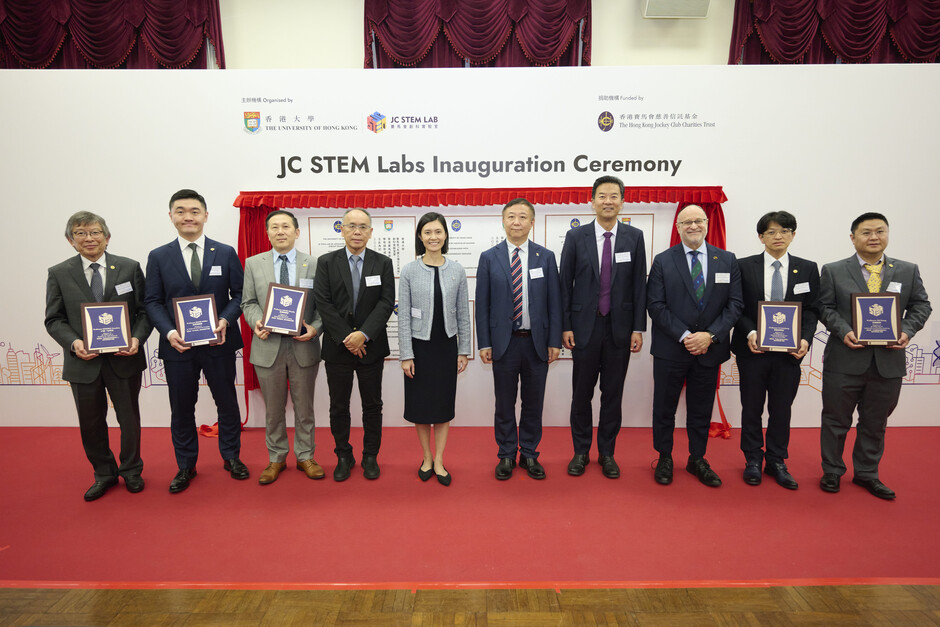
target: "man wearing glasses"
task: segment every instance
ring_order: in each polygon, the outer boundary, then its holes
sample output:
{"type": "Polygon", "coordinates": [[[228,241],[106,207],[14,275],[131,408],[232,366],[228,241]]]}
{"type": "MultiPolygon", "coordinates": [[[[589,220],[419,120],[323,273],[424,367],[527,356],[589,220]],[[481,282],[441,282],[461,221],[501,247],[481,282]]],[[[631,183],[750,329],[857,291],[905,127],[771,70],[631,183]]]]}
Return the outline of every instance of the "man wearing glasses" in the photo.
{"type": "Polygon", "coordinates": [[[730,331],[743,309],[741,280],[737,261],[732,253],[705,243],[709,223],[704,210],[696,205],[688,205],[678,214],[676,226],[681,242],[656,256],[651,267],[648,283],[648,309],[652,322],[651,352],[654,360],[653,439],[659,458],[654,475],[655,480],[662,485],[671,484],[673,477],[672,453],[676,411],[682,387],[686,387],[687,429],[690,453],[686,469],[708,487],[718,487],[722,482],[704,458],[720,366],[730,355],[730,331]]]}
{"type": "Polygon", "coordinates": [[[49,269],[46,296],[45,326],[48,332],[64,350],[62,378],[70,383],[79,421],[81,437],[86,456],[93,467],[95,482],[84,494],[85,501],[93,501],[101,497],[123,477],[128,492],[141,492],[145,486],[141,474],[143,463],[140,456],[140,415],[138,399],[141,386],[141,373],[147,365],[143,347],[153,328],[143,306],[145,283],[139,262],[105,252],[110,239],[110,232],[103,217],[84,211],[70,216],[65,231],[66,240],[79,254],[49,269]],[[82,302],[127,302],[131,332],[130,347],[116,352],[100,354],[88,351],[83,339],[82,302]],[[108,396],[113,404],[121,433],[120,466],[110,449],[107,422],[108,396]]]}
{"type": "Polygon", "coordinates": [[[736,356],[740,376],[741,416],[741,448],[745,458],[744,481],[750,485],[759,485],[762,479],[761,465],[764,461],[763,471],[783,487],[792,490],[798,489],[798,484],[786,467],[790,429],[791,406],[799,388],[801,376],[801,361],[808,351],[818,323],[816,303],[819,293],[819,271],[816,263],[789,254],[788,249],[794,238],[797,222],[793,215],[784,211],[766,213],[757,223],[757,232],[765,251],[739,260],[745,308],[733,331],[732,350],[736,356]],[[801,343],[797,352],[766,352],[758,348],[759,301],[802,302],[801,343]],[[762,422],[765,400],[767,405],[766,454],[762,422]]]}
{"type": "Polygon", "coordinates": [[[386,326],[394,305],[395,288],[392,259],[365,247],[372,234],[371,217],[364,209],[350,209],[342,217],[342,233],[347,246],[318,257],[314,287],[315,302],[323,323],[323,343],[321,355],[325,362],[330,399],[330,423],[338,461],[332,477],[337,481],[346,481],[355,462],[349,439],[351,423],[350,402],[354,373],[358,381],[362,410],[363,438],[362,461],[363,476],[367,479],[377,479],[380,473],[377,458],[381,442],[382,414],[382,377],[385,357],[390,354],[386,326]]]}

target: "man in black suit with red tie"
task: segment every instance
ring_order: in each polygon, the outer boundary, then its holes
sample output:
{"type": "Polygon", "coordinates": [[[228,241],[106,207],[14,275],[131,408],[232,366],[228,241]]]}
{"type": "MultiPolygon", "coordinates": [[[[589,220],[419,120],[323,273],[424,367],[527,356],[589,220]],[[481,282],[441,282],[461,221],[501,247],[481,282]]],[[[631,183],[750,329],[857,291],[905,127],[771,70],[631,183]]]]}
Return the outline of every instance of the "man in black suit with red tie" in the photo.
{"type": "Polygon", "coordinates": [[[757,233],[765,249],[762,253],[738,260],[741,276],[744,310],[734,329],[732,349],[736,356],[740,379],[741,413],[741,448],[745,457],[744,482],[758,486],[761,482],[761,465],[764,461],[764,472],[774,478],[778,484],[794,491],[799,486],[786,467],[790,429],[791,406],[799,388],[801,376],[801,361],[810,348],[818,321],[816,303],[819,293],[819,271],[816,263],[788,254],[788,248],[795,236],[797,222],[794,216],[784,211],[766,213],[757,223],[757,233]],[[758,349],[758,305],[760,301],[802,302],[801,340],[798,352],[766,352],[758,349]],[[766,399],[768,416],[765,454],[762,415],[766,399]]]}
{"type": "Polygon", "coordinates": [[[620,471],[614,457],[615,442],[622,423],[622,393],[631,353],[639,352],[643,343],[642,332],[646,330],[646,256],[643,232],[617,219],[623,205],[624,184],[614,176],[602,176],[595,181],[592,191],[592,205],[597,217],[589,224],[571,229],[566,236],[561,255],[560,272],[562,303],[562,342],[573,353],[572,396],[570,418],[574,455],[568,466],[568,475],[581,476],[588,464],[593,432],[591,400],[599,377],[601,397],[597,436],[598,460],[604,476],[619,479],[620,471]]]}

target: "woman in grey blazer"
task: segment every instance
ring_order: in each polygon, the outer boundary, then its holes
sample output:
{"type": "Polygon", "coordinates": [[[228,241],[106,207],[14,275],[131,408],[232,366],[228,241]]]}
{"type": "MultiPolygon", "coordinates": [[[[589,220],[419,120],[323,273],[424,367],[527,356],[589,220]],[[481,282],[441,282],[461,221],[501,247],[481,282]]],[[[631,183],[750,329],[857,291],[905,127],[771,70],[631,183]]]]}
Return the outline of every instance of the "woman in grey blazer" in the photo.
{"type": "Polygon", "coordinates": [[[443,459],[450,421],[455,417],[456,376],[466,368],[470,352],[470,319],[467,280],[464,268],[458,263],[446,258],[448,234],[445,217],[431,211],[418,220],[415,237],[416,259],[402,268],[399,285],[398,322],[401,367],[405,375],[404,418],[414,424],[424,457],[418,471],[419,477],[425,482],[434,474],[445,487],[451,483],[451,476],[444,466],[443,459]],[[434,454],[430,444],[432,427],[434,431],[434,454]]]}

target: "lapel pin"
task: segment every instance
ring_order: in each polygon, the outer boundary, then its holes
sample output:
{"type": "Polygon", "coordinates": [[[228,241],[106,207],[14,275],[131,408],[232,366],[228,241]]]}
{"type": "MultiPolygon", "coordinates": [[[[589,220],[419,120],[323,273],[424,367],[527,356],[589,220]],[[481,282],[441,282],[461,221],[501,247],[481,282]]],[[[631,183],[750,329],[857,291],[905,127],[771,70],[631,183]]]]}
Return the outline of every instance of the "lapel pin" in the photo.
{"type": "Polygon", "coordinates": [[[797,271],[799,270],[795,269],[792,272],[795,274],[799,272],[797,271]]]}
{"type": "Polygon", "coordinates": [[[212,247],[211,246],[210,251],[214,251],[215,249],[216,248],[212,247]]]}
{"type": "Polygon", "coordinates": [[[114,270],[115,268],[114,264],[113,266],[112,264],[110,267],[111,270],[114,270]]]}
{"type": "Polygon", "coordinates": [[[718,258],[717,256],[713,256],[713,260],[717,260],[718,258]]]}
{"type": "Polygon", "coordinates": [[[307,267],[308,264],[307,263],[303,263],[302,266],[303,267],[307,267]]]}
{"type": "Polygon", "coordinates": [[[889,262],[888,266],[892,268],[894,267],[892,263],[891,265],[889,262]]]}

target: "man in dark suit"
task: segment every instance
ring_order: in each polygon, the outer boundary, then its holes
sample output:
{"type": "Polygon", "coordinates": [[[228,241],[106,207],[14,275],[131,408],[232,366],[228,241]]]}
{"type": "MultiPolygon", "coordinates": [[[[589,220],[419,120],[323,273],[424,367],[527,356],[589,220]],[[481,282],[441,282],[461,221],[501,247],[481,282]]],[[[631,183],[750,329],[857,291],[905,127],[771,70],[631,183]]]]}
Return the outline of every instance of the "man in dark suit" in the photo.
{"type": "Polygon", "coordinates": [[[574,455],[568,466],[568,473],[573,476],[582,476],[588,463],[593,434],[591,401],[599,377],[601,394],[597,439],[599,462],[604,475],[610,478],[618,478],[621,472],[614,458],[615,443],[622,423],[622,394],[631,352],[637,353],[643,344],[642,332],[646,330],[646,256],[643,232],[618,220],[623,204],[624,183],[614,176],[602,176],[595,181],[592,190],[592,205],[597,217],[589,224],[572,229],[567,233],[561,255],[560,274],[563,311],[563,345],[573,352],[572,398],[570,416],[574,455]]]}
{"type": "Polygon", "coordinates": [[[858,411],[857,435],[852,457],[854,472],[853,482],[879,498],[894,499],[896,494],[880,481],[878,470],[884,448],[887,420],[898,403],[903,377],[907,374],[905,350],[913,336],[924,326],[932,310],[917,265],[888,257],[884,254],[890,236],[887,218],[879,213],[864,213],[851,223],[851,238],[857,253],[847,259],[824,265],[821,274],[819,306],[820,318],[830,333],[824,353],[821,426],[821,450],[823,475],[819,485],[825,492],[839,492],[841,476],[847,471],[843,456],[846,435],[852,424],[854,412],[858,411]],[[890,346],[861,345],[852,326],[852,293],[897,293],[902,316],[898,343],[890,346]]]}
{"type": "Polygon", "coordinates": [[[705,243],[709,222],[703,209],[696,205],[688,205],[677,215],[677,228],[681,242],[656,256],[651,267],[648,285],[648,310],[653,324],[651,349],[654,360],[653,438],[659,457],[654,476],[657,482],[664,485],[671,483],[673,478],[672,452],[676,410],[683,384],[686,388],[687,428],[690,454],[686,469],[704,484],[713,487],[721,486],[721,480],[704,459],[712,411],[721,364],[730,358],[730,331],[743,309],[740,272],[734,254],[705,243]]]}
{"type": "Polygon", "coordinates": [[[241,421],[235,386],[236,371],[235,354],[243,345],[238,326],[244,272],[240,260],[232,247],[205,237],[204,228],[208,215],[204,198],[193,190],[184,189],[174,193],[169,202],[169,217],[180,235],[168,244],[152,250],[148,259],[146,300],[147,312],[160,334],[158,356],[163,360],[171,412],[171,432],[179,471],[169,486],[171,494],[185,490],[196,473],[198,446],[195,411],[199,387],[200,373],[204,374],[218,411],[219,449],[224,462],[222,467],[236,479],[247,479],[250,473],[239,458],[241,421]],[[218,314],[218,326],[214,330],[221,342],[214,345],[191,346],[183,342],[176,328],[173,298],[213,294],[218,314]]]}
{"type": "Polygon", "coordinates": [[[79,254],[49,269],[46,294],[45,326],[48,332],[64,350],[62,378],[70,383],[78,416],[83,447],[94,472],[95,482],[84,494],[85,501],[97,500],[123,476],[127,490],[135,494],[144,489],[144,482],[141,476],[139,391],[141,386],[141,372],[147,367],[143,347],[153,328],[142,304],[145,287],[144,277],[138,262],[105,252],[111,236],[105,220],[96,214],[82,211],[70,216],[65,231],[66,238],[79,254]],[[131,334],[130,347],[113,353],[92,353],[85,349],[81,304],[92,302],[127,302],[131,334]],[[120,467],[110,449],[107,423],[108,395],[113,403],[121,434],[120,467]]]}
{"type": "Polygon", "coordinates": [[[527,239],[536,218],[534,206],[525,198],[517,198],[506,204],[502,211],[506,240],[481,254],[476,279],[476,323],[482,363],[493,365],[495,401],[494,425],[499,459],[495,472],[496,479],[508,480],[516,463],[517,451],[521,451],[519,463],[533,479],[545,479],[545,470],[537,460],[542,431],[542,412],[548,365],[559,357],[561,345],[561,302],[559,278],[554,253],[527,239]],[[520,378],[522,405],[517,429],[515,409],[520,378]]]}
{"type": "Polygon", "coordinates": [[[816,302],[819,292],[819,273],[816,263],[790,255],[787,251],[794,238],[797,224],[795,217],[786,211],[766,213],[757,223],[757,233],[766,250],[762,253],[738,260],[741,275],[744,310],[734,329],[731,347],[736,356],[740,379],[741,413],[741,448],[745,457],[744,482],[758,486],[761,482],[761,462],[765,462],[764,471],[785,488],[795,490],[799,486],[786,467],[790,429],[791,406],[800,385],[802,359],[809,350],[817,324],[816,302]],[[800,324],[801,344],[796,353],[760,351],[757,335],[760,301],[802,302],[802,319],[800,324]],[[766,399],[768,415],[765,456],[762,416],[766,399]]]}
{"type": "Polygon", "coordinates": [[[377,458],[381,442],[382,416],[382,377],[385,357],[390,354],[387,333],[387,322],[394,306],[394,273],[391,259],[365,247],[372,234],[371,217],[364,209],[350,209],[343,216],[342,233],[347,246],[318,257],[314,290],[316,305],[323,322],[322,358],[325,362],[330,399],[330,422],[338,460],[333,476],[336,481],[346,481],[355,462],[349,439],[351,422],[350,403],[354,373],[358,379],[364,432],[362,456],[363,477],[376,480],[380,473],[377,458]]]}

